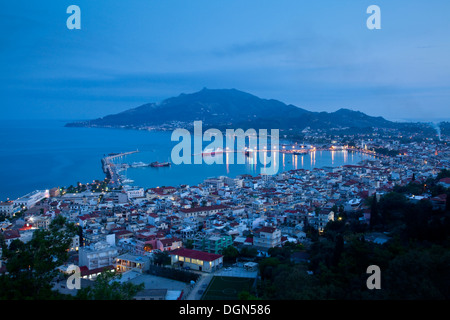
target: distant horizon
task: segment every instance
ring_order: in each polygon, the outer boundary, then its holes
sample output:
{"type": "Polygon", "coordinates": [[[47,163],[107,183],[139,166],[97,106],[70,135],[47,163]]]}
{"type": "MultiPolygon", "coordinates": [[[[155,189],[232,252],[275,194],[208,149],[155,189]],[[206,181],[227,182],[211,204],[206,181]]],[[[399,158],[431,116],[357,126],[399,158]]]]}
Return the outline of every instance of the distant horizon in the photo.
{"type": "MultiPolygon", "coordinates": [[[[313,112],[323,112],[332,113],[342,109],[346,109],[363,113],[369,116],[376,117],[382,117],[388,121],[408,123],[408,122],[431,123],[450,122],[450,117],[436,118],[402,118],[388,117],[380,114],[368,113],[356,108],[348,107],[338,107],[334,110],[314,110],[310,109],[306,106],[300,107],[297,105],[285,102],[275,97],[269,98],[264,98],[258,97],[262,99],[276,100],[288,105],[292,105],[298,108],[301,108],[313,112]]],[[[34,116],[31,118],[21,117],[23,118],[3,118],[3,120],[8,121],[37,120],[51,120],[65,122],[65,121],[69,122],[86,121],[92,120],[129,110],[150,103],[159,103],[170,98],[176,97],[182,94],[193,94],[201,91],[202,89],[192,92],[181,92],[178,94],[155,101],[150,101],[126,107],[122,110],[118,110],[117,112],[100,114],[94,117],[88,117],[84,118],[76,117],[54,118],[44,117],[38,117],[34,116]]],[[[235,88],[213,88],[203,87],[203,89],[214,90],[235,90],[247,93],[256,96],[255,94],[235,88]]]]}

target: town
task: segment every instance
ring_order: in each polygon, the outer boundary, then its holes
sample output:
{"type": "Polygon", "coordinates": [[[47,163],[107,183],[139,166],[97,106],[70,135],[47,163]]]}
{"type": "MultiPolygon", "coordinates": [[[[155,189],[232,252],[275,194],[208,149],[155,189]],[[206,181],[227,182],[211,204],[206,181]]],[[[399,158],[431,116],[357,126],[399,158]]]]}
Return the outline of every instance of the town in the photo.
{"type": "MultiPolygon", "coordinates": [[[[68,187],[57,187],[47,190],[37,190],[15,200],[0,203],[1,232],[4,243],[8,248],[16,239],[26,243],[31,240],[35,231],[48,229],[54,219],[61,216],[78,227],[79,233],[73,237],[69,250],[69,260],[57,269],[64,275],[72,264],[79,267],[83,286],[90,286],[103,271],[108,270],[122,275],[120,282],[145,283],[145,287],[135,295],[133,299],[164,300],[195,300],[203,298],[215,275],[249,279],[253,287],[258,279],[258,260],[270,256],[271,249],[295,244],[306,250],[311,242],[311,231],[320,238],[329,222],[350,217],[362,225],[370,225],[371,213],[367,198],[375,196],[379,199],[396,188],[414,183],[421,184],[450,168],[450,148],[445,136],[438,139],[419,139],[411,137],[400,137],[391,132],[354,136],[334,136],[324,143],[327,137],[314,130],[305,130],[302,138],[324,147],[349,152],[364,152],[376,156],[357,165],[290,170],[273,175],[241,175],[233,178],[225,176],[207,178],[199,185],[162,186],[146,189],[110,181],[111,173],[105,180],[68,187]],[[164,276],[167,272],[162,269],[195,274],[191,280],[180,282],[164,276]],[[237,253],[230,264],[229,247],[235,248],[237,253]]],[[[434,195],[422,189],[420,194],[407,194],[412,204],[426,198],[437,208],[446,208],[447,193],[434,195]]],[[[76,295],[76,290],[69,290],[63,281],[54,283],[54,289],[62,293],[76,295]]],[[[382,233],[366,235],[378,244],[387,241],[390,236],[382,233]]],[[[8,273],[8,261],[0,256],[0,273],[8,273]]],[[[443,191],[450,187],[450,177],[437,181],[443,191]]],[[[308,258],[301,249],[294,258],[306,261],[308,258]]]]}

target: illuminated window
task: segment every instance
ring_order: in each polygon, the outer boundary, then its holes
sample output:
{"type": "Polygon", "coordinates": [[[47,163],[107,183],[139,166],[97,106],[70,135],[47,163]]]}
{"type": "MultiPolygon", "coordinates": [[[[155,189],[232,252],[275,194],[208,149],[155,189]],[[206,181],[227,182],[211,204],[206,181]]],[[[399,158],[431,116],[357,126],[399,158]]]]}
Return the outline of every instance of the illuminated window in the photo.
{"type": "Polygon", "coordinates": [[[184,257],[180,256],[179,259],[179,261],[184,261],[184,257]]]}

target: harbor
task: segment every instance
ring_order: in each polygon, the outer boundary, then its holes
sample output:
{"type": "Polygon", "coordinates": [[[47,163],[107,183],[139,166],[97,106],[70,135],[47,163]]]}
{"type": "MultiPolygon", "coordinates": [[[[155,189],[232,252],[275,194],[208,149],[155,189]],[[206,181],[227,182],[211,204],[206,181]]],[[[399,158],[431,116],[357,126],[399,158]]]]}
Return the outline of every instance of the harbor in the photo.
{"type": "Polygon", "coordinates": [[[101,159],[103,172],[105,173],[107,178],[110,180],[110,184],[114,187],[118,187],[124,183],[132,182],[118,173],[124,169],[123,164],[117,162],[117,160],[122,158],[128,155],[134,154],[140,152],[137,150],[133,151],[121,153],[112,153],[105,157],[101,159]]]}

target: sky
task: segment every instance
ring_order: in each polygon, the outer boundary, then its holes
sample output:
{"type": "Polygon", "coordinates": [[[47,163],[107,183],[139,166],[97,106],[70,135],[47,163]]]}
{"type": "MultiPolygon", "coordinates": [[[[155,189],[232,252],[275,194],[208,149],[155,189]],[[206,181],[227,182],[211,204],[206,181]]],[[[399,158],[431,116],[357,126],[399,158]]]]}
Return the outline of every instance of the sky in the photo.
{"type": "Polygon", "coordinates": [[[0,14],[0,106],[3,119],[63,119],[74,120],[91,119],[118,112],[150,102],[156,102],[184,93],[193,93],[205,87],[212,89],[234,88],[268,99],[274,99],[313,111],[333,111],[346,108],[396,121],[437,121],[450,119],[450,2],[446,0],[419,1],[415,0],[315,0],[128,0],[59,0],[33,1],[15,0],[2,3],[0,14]],[[371,30],[366,27],[369,5],[378,5],[381,11],[381,30],[371,30]],[[65,24],[70,15],[66,11],[70,5],[78,5],[81,11],[81,29],[69,30],[65,24]]]}

